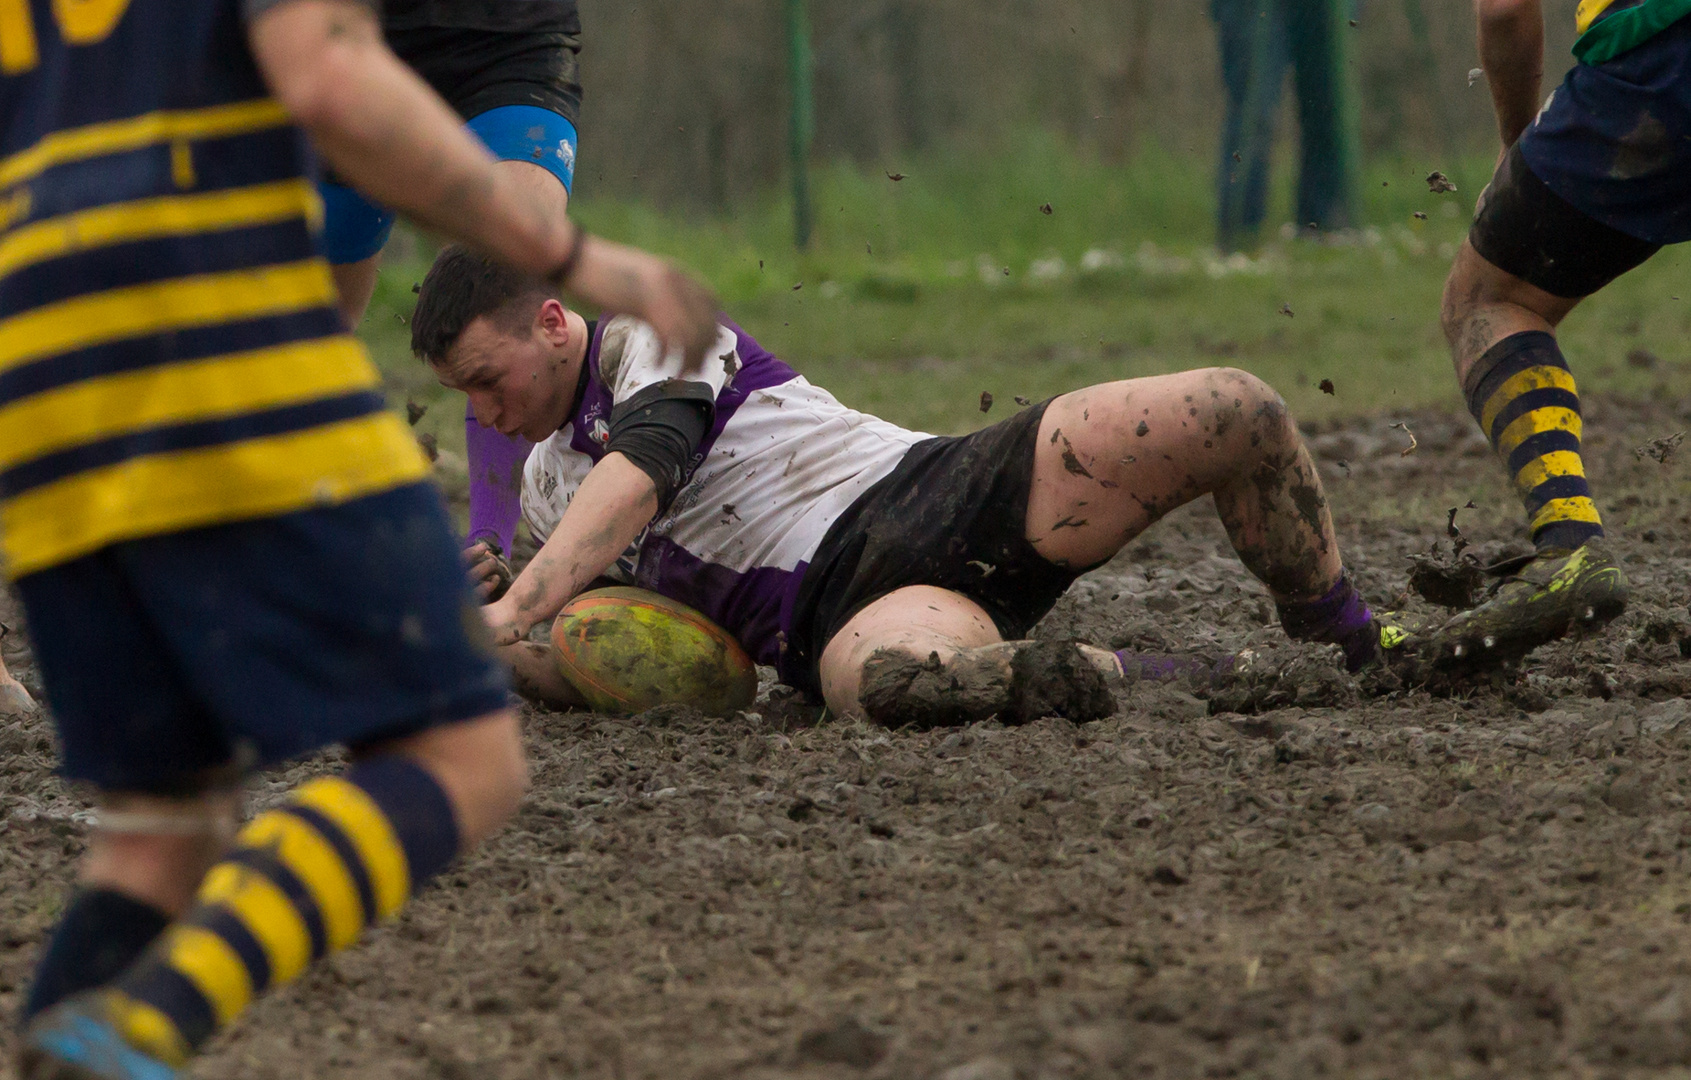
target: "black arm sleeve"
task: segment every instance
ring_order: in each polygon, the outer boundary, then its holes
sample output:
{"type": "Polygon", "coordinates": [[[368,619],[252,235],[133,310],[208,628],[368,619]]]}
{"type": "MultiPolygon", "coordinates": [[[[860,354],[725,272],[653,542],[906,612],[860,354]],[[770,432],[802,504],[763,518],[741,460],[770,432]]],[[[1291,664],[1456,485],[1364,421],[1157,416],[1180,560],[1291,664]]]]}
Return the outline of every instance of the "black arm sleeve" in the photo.
{"type": "Polygon", "coordinates": [[[656,487],[660,514],[667,508],[690,474],[689,464],[714,420],[714,396],[707,385],[671,382],[649,387],[612,409],[606,452],[621,452],[651,477],[656,487]]]}

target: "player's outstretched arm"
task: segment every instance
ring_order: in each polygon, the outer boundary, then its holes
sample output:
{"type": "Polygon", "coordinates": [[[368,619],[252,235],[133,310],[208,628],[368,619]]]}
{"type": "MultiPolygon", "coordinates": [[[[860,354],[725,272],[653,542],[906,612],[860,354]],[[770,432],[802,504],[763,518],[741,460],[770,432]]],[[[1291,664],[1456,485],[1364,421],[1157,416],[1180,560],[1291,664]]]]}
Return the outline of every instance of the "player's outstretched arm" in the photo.
{"type": "Polygon", "coordinates": [[[369,196],[516,267],[547,278],[596,305],[640,316],[655,328],[668,347],[681,347],[695,369],[716,333],[716,303],[708,289],[662,258],[585,235],[494,164],[489,152],[467,132],[448,106],[386,47],[374,10],[357,0],[283,0],[259,14],[248,28],[253,51],[272,91],[342,177],[369,196]]]}
{"type": "Polygon", "coordinates": [[[1502,143],[1505,149],[1513,145],[1538,112],[1543,69],[1544,29],[1541,0],[1475,0],[1480,61],[1490,88],[1502,143]]]}
{"type": "Polygon", "coordinates": [[[648,525],[660,506],[654,479],[620,452],[611,452],[587,473],[554,531],[501,600],[482,608],[496,645],[508,645],[523,638],[534,624],[553,618],[585,586],[607,570],[648,525]]]}

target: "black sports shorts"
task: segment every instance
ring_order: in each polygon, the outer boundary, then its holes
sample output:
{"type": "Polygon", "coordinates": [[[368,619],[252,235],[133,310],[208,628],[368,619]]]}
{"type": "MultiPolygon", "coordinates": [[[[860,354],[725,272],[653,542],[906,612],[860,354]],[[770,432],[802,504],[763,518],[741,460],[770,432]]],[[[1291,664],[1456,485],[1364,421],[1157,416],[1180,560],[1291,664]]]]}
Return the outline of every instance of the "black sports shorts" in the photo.
{"type": "Polygon", "coordinates": [[[515,31],[496,31],[439,26],[387,30],[388,43],[395,53],[437,91],[462,117],[471,118],[500,106],[530,105],[558,113],[578,128],[582,91],[579,72],[580,32],[560,22],[556,28],[515,31]]]}
{"type": "Polygon", "coordinates": [[[1497,267],[1553,295],[1575,300],[1595,293],[1611,281],[1649,259],[1662,245],[1637,238],[1596,220],[1555,193],[1529,167],[1518,141],[1505,157],[1486,192],[1468,237],[1478,254],[1497,267]]]}
{"type": "Polygon", "coordinates": [[[988,613],[1004,640],[1023,639],[1076,578],[1092,567],[1064,568],[1045,559],[1026,539],[1026,518],[1039,428],[1047,401],[967,436],[933,438],[914,445],[892,472],[862,494],[827,531],[801,583],[780,668],[782,680],[814,697],[820,697],[819,660],[828,642],[855,615],[872,602],[900,588],[925,584],[965,594],[988,613]]]}

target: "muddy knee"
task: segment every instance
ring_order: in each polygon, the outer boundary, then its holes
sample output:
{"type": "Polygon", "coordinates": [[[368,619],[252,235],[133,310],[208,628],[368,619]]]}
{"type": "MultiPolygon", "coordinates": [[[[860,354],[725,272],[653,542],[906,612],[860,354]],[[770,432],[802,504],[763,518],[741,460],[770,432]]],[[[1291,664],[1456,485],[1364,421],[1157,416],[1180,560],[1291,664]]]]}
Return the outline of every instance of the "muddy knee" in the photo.
{"type": "Polygon", "coordinates": [[[943,662],[936,652],[924,659],[900,649],[880,649],[864,664],[859,703],[870,720],[889,726],[956,726],[997,716],[1006,723],[1023,723],[1045,716],[1061,716],[1081,723],[1109,716],[1116,710],[1108,674],[1076,642],[1022,642],[966,650],[943,662]]]}
{"type": "Polygon", "coordinates": [[[1268,451],[1295,444],[1299,437],[1292,415],[1283,398],[1271,385],[1252,373],[1234,368],[1223,368],[1216,371],[1216,389],[1221,392],[1218,400],[1217,433],[1222,434],[1231,421],[1241,418],[1248,424],[1251,448],[1268,451]]]}
{"type": "Polygon", "coordinates": [[[879,649],[863,664],[859,702],[867,718],[887,726],[914,726],[920,728],[961,725],[988,718],[1003,709],[1009,700],[1012,676],[1009,653],[1000,649],[970,649],[943,662],[935,651],[923,659],[902,648],[879,649]]]}

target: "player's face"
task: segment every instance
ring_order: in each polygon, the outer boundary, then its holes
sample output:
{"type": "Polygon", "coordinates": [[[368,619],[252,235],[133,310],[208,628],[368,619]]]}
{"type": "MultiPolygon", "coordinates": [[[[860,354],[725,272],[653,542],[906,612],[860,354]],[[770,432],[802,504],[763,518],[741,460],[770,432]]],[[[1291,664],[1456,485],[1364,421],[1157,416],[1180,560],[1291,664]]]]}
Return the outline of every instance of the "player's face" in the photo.
{"type": "Polygon", "coordinates": [[[569,325],[564,319],[548,318],[544,311],[527,330],[514,332],[485,317],[470,322],[444,360],[432,366],[443,385],[466,393],[477,421],[506,435],[521,435],[536,443],[550,436],[567,420],[575,386],[574,365],[568,363],[569,325]]]}

